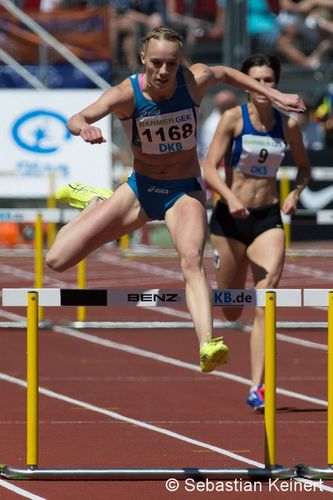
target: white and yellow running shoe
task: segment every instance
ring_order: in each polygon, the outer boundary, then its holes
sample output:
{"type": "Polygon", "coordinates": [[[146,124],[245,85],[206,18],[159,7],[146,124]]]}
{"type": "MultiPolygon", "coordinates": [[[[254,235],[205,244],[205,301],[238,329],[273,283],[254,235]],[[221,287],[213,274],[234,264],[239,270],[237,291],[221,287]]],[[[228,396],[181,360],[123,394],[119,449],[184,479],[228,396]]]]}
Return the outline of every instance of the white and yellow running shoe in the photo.
{"type": "Polygon", "coordinates": [[[208,338],[202,345],[200,349],[200,366],[202,372],[212,372],[220,365],[228,362],[229,356],[229,349],[224,342],[222,337],[212,339],[208,338]]]}
{"type": "Polygon", "coordinates": [[[71,183],[64,186],[57,191],[55,195],[57,200],[61,202],[65,203],[75,208],[81,209],[81,210],[85,208],[91,200],[93,198],[97,196],[103,200],[108,199],[113,194],[112,190],[105,188],[98,188],[79,183],[71,183]]]}

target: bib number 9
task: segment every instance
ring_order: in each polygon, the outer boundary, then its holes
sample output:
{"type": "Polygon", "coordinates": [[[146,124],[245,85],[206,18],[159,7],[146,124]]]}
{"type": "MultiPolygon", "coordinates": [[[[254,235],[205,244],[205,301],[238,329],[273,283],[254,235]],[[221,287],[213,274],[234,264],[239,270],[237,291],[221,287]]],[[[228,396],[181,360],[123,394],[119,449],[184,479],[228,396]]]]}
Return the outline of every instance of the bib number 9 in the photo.
{"type": "Polygon", "coordinates": [[[265,162],[268,156],[268,152],[267,149],[263,148],[260,152],[258,158],[258,163],[262,164],[263,163],[265,162]]]}

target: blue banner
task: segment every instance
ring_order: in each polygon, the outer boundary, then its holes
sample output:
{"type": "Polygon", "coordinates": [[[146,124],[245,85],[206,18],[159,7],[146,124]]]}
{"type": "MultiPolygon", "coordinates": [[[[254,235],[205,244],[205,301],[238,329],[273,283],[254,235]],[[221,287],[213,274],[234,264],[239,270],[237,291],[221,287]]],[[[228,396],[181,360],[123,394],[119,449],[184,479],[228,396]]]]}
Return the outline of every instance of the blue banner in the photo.
{"type": "MultiPolygon", "coordinates": [[[[96,85],[86,76],[80,71],[69,64],[59,64],[49,65],[44,67],[37,65],[23,65],[26,69],[43,83],[47,87],[51,89],[64,88],[96,88],[96,85]]],[[[10,67],[5,65],[0,65],[0,88],[31,88],[31,85],[14,70],[10,67]]],[[[111,61],[97,61],[90,63],[85,63],[100,76],[108,82],[111,81],[111,61]]]]}

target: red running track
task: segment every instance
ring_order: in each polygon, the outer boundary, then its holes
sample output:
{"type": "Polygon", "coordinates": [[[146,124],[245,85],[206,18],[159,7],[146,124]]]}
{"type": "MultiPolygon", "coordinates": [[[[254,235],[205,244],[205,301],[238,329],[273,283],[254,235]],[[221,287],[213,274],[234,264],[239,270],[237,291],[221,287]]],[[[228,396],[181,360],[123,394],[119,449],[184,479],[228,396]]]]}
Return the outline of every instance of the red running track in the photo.
{"type": "MultiPolygon", "coordinates": [[[[49,308],[44,311],[46,318],[57,321],[57,327],[52,330],[42,329],[40,336],[40,420],[39,467],[53,468],[248,468],[264,462],[264,433],[263,416],[252,412],[245,404],[249,381],[249,336],[247,329],[217,330],[214,335],[223,334],[232,352],[231,363],[211,374],[202,374],[198,369],[198,348],[195,335],[191,329],[81,329],[79,339],[75,330],[61,325],[76,318],[76,308],[49,308]]],[[[277,462],[290,468],[300,463],[322,467],[326,466],[327,375],[327,331],[323,329],[279,329],[277,348],[277,462]]],[[[178,492],[168,492],[164,481],[9,481],[1,479],[0,484],[0,499],[37,498],[70,500],[195,499],[220,498],[229,494],[231,498],[251,497],[261,500],[278,498],[327,499],[333,492],[333,483],[325,482],[322,491],[311,482],[302,483],[286,481],[275,484],[252,485],[239,481],[232,483],[215,482],[213,486],[200,483],[195,486],[181,481],[178,492]]],[[[24,469],[26,461],[25,434],[26,392],[20,383],[26,379],[26,338],[25,329],[1,329],[1,411],[0,415],[1,463],[24,469]]],[[[115,250],[105,249],[88,259],[88,288],[127,287],[183,287],[178,261],[174,259],[123,257],[115,250]]],[[[329,288],[333,280],[333,258],[287,258],[280,287],[285,288],[329,288]]],[[[186,309],[100,308],[87,309],[87,321],[169,321],[190,320],[186,309]]],[[[28,287],[33,285],[33,260],[29,258],[1,258],[2,287],[28,287]]],[[[327,321],[327,311],[313,308],[278,308],[278,321],[327,321]]],[[[76,287],[76,270],[71,270],[61,275],[46,271],[44,287],[76,287]]],[[[23,308],[0,308],[0,322],[25,317],[23,308]]],[[[211,262],[207,260],[208,273],[214,287],[214,272],[211,262]]],[[[242,318],[247,324],[252,315],[248,309],[242,318]]],[[[215,319],[222,319],[220,311],[215,307],[215,319]]]]}

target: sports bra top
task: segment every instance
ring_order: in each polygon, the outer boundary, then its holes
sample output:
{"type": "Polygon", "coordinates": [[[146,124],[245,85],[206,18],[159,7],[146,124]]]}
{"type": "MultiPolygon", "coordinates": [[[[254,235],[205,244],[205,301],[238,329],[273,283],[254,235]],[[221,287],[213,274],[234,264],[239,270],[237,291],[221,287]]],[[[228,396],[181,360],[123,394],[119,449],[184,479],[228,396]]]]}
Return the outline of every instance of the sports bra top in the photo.
{"type": "Polygon", "coordinates": [[[196,147],[197,139],[197,111],[199,107],[193,100],[188,91],[183,73],[183,69],[181,66],[177,73],[177,85],[175,93],[171,98],[158,102],[147,99],[142,92],[142,84],[143,74],[135,74],[129,77],[134,92],[135,104],[133,115],[129,118],[121,120],[121,122],[130,144],[141,147],[142,153],[153,154],[159,154],[172,153],[184,150],[188,150],[196,147]]]}
{"type": "Polygon", "coordinates": [[[250,120],[247,104],[242,104],[241,106],[243,121],[243,128],[239,136],[235,137],[230,148],[231,154],[226,157],[226,165],[236,169],[243,173],[254,177],[267,178],[271,178],[275,177],[284,157],[286,148],[286,144],[283,131],[281,114],[274,108],[275,120],[275,124],[272,130],[265,132],[260,132],[255,129],[250,120]]]}

